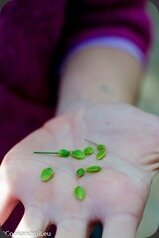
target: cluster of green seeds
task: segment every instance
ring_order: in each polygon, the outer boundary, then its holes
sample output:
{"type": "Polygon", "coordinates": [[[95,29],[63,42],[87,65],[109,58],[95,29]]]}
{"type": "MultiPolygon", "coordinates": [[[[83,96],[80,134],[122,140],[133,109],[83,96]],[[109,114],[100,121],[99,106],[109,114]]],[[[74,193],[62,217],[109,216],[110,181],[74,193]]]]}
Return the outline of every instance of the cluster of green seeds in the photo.
{"type": "MultiPolygon", "coordinates": [[[[84,168],[80,168],[76,170],[76,176],[79,178],[83,177],[86,173],[94,173],[98,172],[102,170],[102,167],[94,165],[95,166],[90,166],[85,169],[84,168]]],[[[78,185],[74,190],[74,195],[76,198],[76,199],[80,200],[84,200],[86,196],[86,192],[84,188],[84,187],[78,185]]]]}
{"type": "Polygon", "coordinates": [[[102,168],[102,167],[94,165],[95,166],[90,166],[85,169],[84,168],[80,168],[76,170],[76,174],[78,178],[79,176],[79,178],[84,176],[86,172],[87,173],[94,173],[99,172],[102,168]]]}
{"type": "MultiPolygon", "coordinates": [[[[95,151],[97,150],[96,157],[97,160],[101,160],[104,159],[107,154],[107,150],[105,145],[101,144],[97,144],[88,140],[85,139],[86,141],[95,145],[96,147],[96,150],[92,146],[87,146],[84,150],[78,149],[71,151],[70,151],[66,149],[60,149],[59,151],[55,152],[45,152],[37,151],[33,152],[36,154],[47,155],[57,155],[60,157],[67,157],[71,156],[73,158],[78,160],[82,160],[91,155],[95,153],[95,151]]],[[[76,176],[79,178],[83,177],[86,173],[96,173],[102,170],[102,167],[94,165],[86,168],[80,168],[76,170],[76,176]]],[[[53,178],[54,174],[55,174],[54,170],[50,167],[43,169],[41,173],[41,180],[44,182],[46,182],[53,178]]],[[[84,188],[83,187],[78,185],[79,186],[76,186],[74,190],[74,194],[75,198],[79,200],[83,200],[86,196],[86,192],[84,188]]]]}

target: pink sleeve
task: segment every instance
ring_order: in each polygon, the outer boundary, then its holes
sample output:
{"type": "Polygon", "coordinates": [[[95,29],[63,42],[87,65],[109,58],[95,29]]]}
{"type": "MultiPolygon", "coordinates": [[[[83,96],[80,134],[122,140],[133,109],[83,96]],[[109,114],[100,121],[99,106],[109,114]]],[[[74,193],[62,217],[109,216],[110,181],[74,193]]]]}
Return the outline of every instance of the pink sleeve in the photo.
{"type": "Polygon", "coordinates": [[[68,39],[67,44],[67,51],[69,52],[75,49],[80,45],[84,43],[95,39],[113,37],[123,39],[132,43],[141,54],[146,62],[148,54],[152,41],[152,28],[150,19],[145,9],[146,0],[99,0],[86,0],[84,1],[72,1],[69,9],[67,13],[69,21],[67,27],[66,25],[68,39]]]}

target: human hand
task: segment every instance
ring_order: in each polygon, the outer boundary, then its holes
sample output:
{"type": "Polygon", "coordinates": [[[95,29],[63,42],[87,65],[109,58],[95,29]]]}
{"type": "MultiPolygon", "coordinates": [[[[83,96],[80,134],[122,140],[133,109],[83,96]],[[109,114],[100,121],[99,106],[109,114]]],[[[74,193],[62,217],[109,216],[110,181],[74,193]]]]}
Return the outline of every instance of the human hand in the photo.
{"type": "MultiPolygon", "coordinates": [[[[44,231],[49,224],[57,224],[57,229],[56,238],[61,238],[66,237],[75,238],[87,237],[91,229],[93,222],[101,221],[104,227],[103,238],[134,238],[143,213],[149,192],[150,185],[153,178],[158,173],[159,157],[158,145],[159,133],[159,121],[158,117],[141,111],[131,106],[124,104],[101,104],[88,109],[79,110],[78,112],[56,118],[49,121],[44,126],[27,137],[9,151],[2,163],[0,171],[0,192],[1,196],[0,207],[0,221],[2,225],[19,200],[22,202],[25,208],[25,213],[17,229],[19,231],[44,231]],[[95,142],[105,144],[108,150],[108,154],[106,158],[100,161],[96,160],[94,155],[90,156],[84,160],[78,160],[70,158],[60,158],[56,156],[36,155],[32,151],[56,151],[61,148],[67,148],[71,150],[78,148],[83,148],[89,144],[85,140],[85,138],[95,142]],[[75,172],[77,168],[97,164],[102,165],[103,169],[100,173],[86,175],[78,180],[76,177],[75,172]],[[40,181],[40,176],[41,170],[46,167],[53,167],[55,171],[55,177],[46,183],[40,181]],[[73,189],[78,183],[85,187],[87,194],[86,198],[82,201],[77,201],[73,195],[73,189]]],[[[35,237],[34,233],[33,235],[28,237],[35,237]]]]}

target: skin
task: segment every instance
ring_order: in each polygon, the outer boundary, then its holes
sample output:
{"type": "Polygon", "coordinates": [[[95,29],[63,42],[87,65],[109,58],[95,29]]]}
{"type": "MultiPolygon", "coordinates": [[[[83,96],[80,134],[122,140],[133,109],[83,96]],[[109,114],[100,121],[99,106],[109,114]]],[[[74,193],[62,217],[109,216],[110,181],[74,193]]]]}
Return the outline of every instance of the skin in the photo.
{"type": "Polygon", "coordinates": [[[138,98],[138,94],[143,72],[142,65],[135,59],[130,55],[122,51],[116,49],[102,48],[89,48],[91,49],[84,50],[79,53],[76,53],[69,57],[63,66],[61,70],[61,86],[59,92],[59,97],[56,115],[58,116],[71,112],[78,111],[78,109],[90,107],[95,104],[103,102],[110,103],[125,103],[134,104],[138,98]]]}
{"type": "Polygon", "coordinates": [[[149,189],[152,178],[156,175],[159,163],[158,145],[157,141],[159,136],[159,122],[158,118],[149,114],[142,112],[135,108],[124,104],[119,104],[109,105],[101,104],[88,109],[82,109],[77,113],[59,117],[48,122],[41,128],[30,135],[13,148],[6,156],[1,167],[1,185],[0,189],[1,197],[1,204],[0,208],[1,220],[1,225],[5,221],[19,199],[25,205],[25,213],[17,229],[22,231],[31,230],[45,230],[48,225],[52,223],[57,224],[57,231],[56,238],[67,237],[87,237],[88,225],[92,222],[101,221],[104,226],[104,238],[114,237],[129,238],[135,237],[137,227],[142,216],[144,207],[149,193],[149,189]],[[42,156],[33,154],[34,149],[39,150],[55,149],[61,146],[72,149],[77,147],[84,148],[87,144],[82,138],[91,138],[98,143],[99,139],[101,143],[106,144],[109,152],[107,158],[98,162],[93,155],[85,160],[79,161],[72,158],[60,158],[56,156],[42,156]],[[100,165],[104,168],[102,172],[77,179],[75,173],[76,169],[80,167],[85,167],[96,164],[100,165]],[[55,171],[54,178],[47,183],[42,183],[40,179],[40,174],[42,169],[49,166],[53,167],[55,171]],[[79,183],[87,190],[87,197],[84,201],[80,202],[75,199],[73,195],[73,188],[79,183]]]}
{"type": "Polygon", "coordinates": [[[57,224],[56,238],[70,237],[85,238],[89,235],[94,223],[101,221],[104,227],[102,238],[134,238],[143,213],[148,196],[152,179],[158,173],[159,163],[159,152],[158,148],[159,132],[159,118],[155,116],[142,111],[129,104],[135,101],[142,69],[138,62],[126,53],[115,50],[105,49],[101,51],[91,49],[69,58],[62,72],[62,82],[57,112],[57,116],[44,124],[40,129],[31,134],[10,150],[3,160],[0,170],[0,223],[3,224],[19,201],[23,203],[25,210],[24,216],[16,229],[22,231],[45,231],[50,224],[57,224]],[[97,162],[94,155],[82,161],[71,158],[60,158],[56,156],[50,156],[33,154],[33,151],[56,151],[61,148],[67,148],[71,150],[88,146],[85,138],[107,146],[108,154],[106,159],[97,162]],[[87,167],[95,164],[102,166],[104,170],[95,174],[87,174],[80,179],[76,177],[75,171],[80,167],[87,167]],[[42,168],[51,166],[55,169],[54,178],[47,183],[41,183],[40,176],[42,168]],[[79,184],[84,186],[88,194],[84,201],[77,201],[73,195],[73,188],[79,184]],[[100,89],[103,81],[112,93],[105,94],[101,96],[100,89]],[[114,69],[109,68],[115,59],[118,63],[114,69]],[[79,83],[77,88],[77,79],[86,80],[79,83]],[[88,88],[92,92],[85,97],[88,88]],[[83,62],[81,66],[79,71],[79,62],[83,62]],[[97,55],[100,60],[96,63],[97,55]],[[113,76],[103,78],[104,75],[113,76]],[[118,87],[115,86],[119,79],[118,87]],[[90,80],[94,81],[91,85],[90,80]]]}

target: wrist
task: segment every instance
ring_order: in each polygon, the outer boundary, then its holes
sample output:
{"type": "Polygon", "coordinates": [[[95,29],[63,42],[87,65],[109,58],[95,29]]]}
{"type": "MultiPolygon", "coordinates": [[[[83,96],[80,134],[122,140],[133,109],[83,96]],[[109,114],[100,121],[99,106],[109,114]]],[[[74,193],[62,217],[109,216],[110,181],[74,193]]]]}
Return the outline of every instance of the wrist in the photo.
{"type": "Polygon", "coordinates": [[[105,104],[120,103],[129,103],[128,100],[124,100],[114,95],[115,96],[108,95],[108,96],[102,99],[100,98],[94,97],[96,98],[85,97],[75,98],[71,100],[67,100],[67,97],[65,97],[65,100],[60,100],[58,104],[56,112],[56,116],[57,116],[68,113],[73,112],[75,112],[81,109],[85,109],[89,108],[98,104],[105,103],[105,104]]]}
{"type": "Polygon", "coordinates": [[[89,49],[76,54],[68,58],[63,66],[61,74],[61,85],[59,95],[59,101],[57,110],[57,114],[61,114],[77,110],[81,108],[89,107],[95,104],[102,103],[128,103],[133,104],[136,100],[140,81],[141,71],[141,67],[139,63],[132,57],[124,52],[114,49],[110,49],[103,48],[99,49],[89,49]]]}
{"type": "Polygon", "coordinates": [[[90,101],[86,100],[88,101],[81,100],[77,101],[75,100],[70,102],[63,101],[59,103],[55,114],[57,115],[55,116],[58,116],[69,113],[78,111],[78,110],[82,109],[86,109],[95,105],[97,104],[92,102],[93,101],[90,101]]]}
{"type": "MultiPolygon", "coordinates": [[[[77,111],[81,109],[86,109],[98,104],[105,103],[105,104],[120,103],[134,104],[134,98],[131,93],[130,94],[128,89],[127,92],[123,92],[123,90],[119,88],[114,88],[113,86],[109,85],[106,83],[102,85],[98,85],[98,86],[92,83],[94,85],[90,87],[89,86],[86,80],[84,89],[82,85],[81,89],[79,85],[78,87],[77,84],[74,84],[74,80],[72,80],[72,85],[71,90],[62,90],[62,94],[60,95],[59,96],[58,104],[56,112],[56,116],[68,113],[77,111]]],[[[79,82],[83,81],[82,80],[79,79],[79,82]]],[[[70,83],[71,79],[69,79],[69,84],[70,83]]]]}

